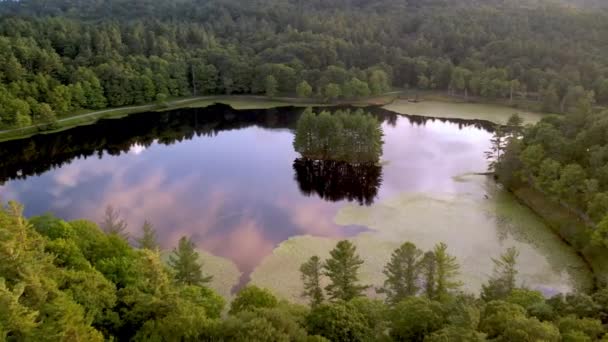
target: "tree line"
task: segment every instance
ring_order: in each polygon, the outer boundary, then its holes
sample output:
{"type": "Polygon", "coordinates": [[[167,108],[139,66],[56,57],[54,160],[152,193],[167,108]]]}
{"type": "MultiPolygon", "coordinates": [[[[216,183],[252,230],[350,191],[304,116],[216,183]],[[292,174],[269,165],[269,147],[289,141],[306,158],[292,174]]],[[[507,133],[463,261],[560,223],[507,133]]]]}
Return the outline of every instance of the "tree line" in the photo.
{"type": "Polygon", "coordinates": [[[143,222],[139,236],[129,236],[118,211],[109,206],[100,225],[84,220],[64,221],[48,214],[27,219],[22,216],[22,207],[13,201],[0,207],[0,302],[3,308],[0,318],[0,338],[9,341],[100,341],[104,340],[165,341],[394,341],[595,341],[605,337],[608,318],[608,290],[602,289],[592,294],[579,293],[559,294],[547,299],[541,293],[517,285],[517,250],[510,248],[494,261],[495,269],[478,296],[462,292],[457,258],[449,254],[447,245],[440,243],[426,253],[407,241],[394,251],[384,268],[385,282],[372,299],[373,289],[360,281],[360,268],[364,262],[351,242],[340,240],[325,261],[314,255],[301,266],[303,296],[309,300],[308,306],[289,303],[274,296],[270,291],[251,285],[242,288],[230,303],[207,287],[213,276],[205,273],[194,243],[189,237],[183,237],[168,256],[162,256],[153,225],[143,222]]]}
{"type": "Polygon", "coordinates": [[[608,13],[604,10],[572,9],[543,1],[523,5],[518,2],[463,0],[457,6],[443,0],[383,1],[336,0],[328,1],[263,0],[244,3],[235,0],[123,1],[22,0],[0,2],[0,126],[7,127],[31,125],[51,126],[57,117],[82,109],[95,109],[161,101],[170,97],[213,94],[284,94],[330,101],[340,98],[347,99],[383,93],[392,87],[437,90],[464,97],[500,98],[513,103],[531,100],[539,101],[545,111],[565,112],[574,107],[581,97],[593,97],[599,104],[608,102],[608,51],[602,39],[608,32],[608,13]]]}
{"type": "Polygon", "coordinates": [[[498,179],[510,188],[515,189],[523,185],[530,186],[578,217],[591,228],[593,242],[608,247],[608,137],[607,111],[593,110],[591,98],[585,97],[578,101],[577,109],[562,116],[547,116],[535,125],[517,128],[516,134],[504,134],[500,137],[495,137],[493,147],[497,161],[496,172],[498,179]]]}

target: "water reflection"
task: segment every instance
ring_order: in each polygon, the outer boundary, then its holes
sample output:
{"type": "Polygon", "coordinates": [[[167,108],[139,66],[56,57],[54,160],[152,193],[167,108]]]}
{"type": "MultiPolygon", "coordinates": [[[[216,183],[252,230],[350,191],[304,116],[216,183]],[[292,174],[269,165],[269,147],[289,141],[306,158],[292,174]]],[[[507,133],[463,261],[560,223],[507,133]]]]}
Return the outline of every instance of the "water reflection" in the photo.
{"type": "Polygon", "coordinates": [[[295,175],[297,181],[301,192],[308,196],[315,194],[324,199],[331,201],[340,201],[345,200],[358,202],[361,205],[371,205],[376,197],[382,181],[382,167],[378,165],[366,163],[356,164],[344,162],[327,160],[313,160],[305,158],[297,158],[293,164],[295,175]]]}
{"type": "Polygon", "coordinates": [[[154,223],[163,247],[173,247],[181,235],[191,235],[198,245],[213,254],[231,259],[244,274],[243,283],[249,274],[281,242],[295,235],[310,235],[335,238],[352,236],[367,229],[360,226],[339,226],[334,223],[335,214],[348,201],[364,204],[402,192],[413,191],[453,191],[452,177],[465,172],[485,170],[484,154],[490,134],[472,123],[403,116],[378,108],[369,109],[382,123],[385,134],[382,160],[388,162],[383,166],[346,165],[333,162],[313,162],[301,159],[292,146],[295,123],[303,109],[290,107],[272,110],[235,110],[223,104],[202,109],[185,109],[161,113],[143,113],[116,120],[102,120],[97,124],[0,144],[0,191],[3,200],[15,199],[25,204],[27,215],[38,215],[50,210],[65,219],[87,218],[98,222],[108,204],[121,209],[132,235],[136,235],[145,218],[154,223]]]}

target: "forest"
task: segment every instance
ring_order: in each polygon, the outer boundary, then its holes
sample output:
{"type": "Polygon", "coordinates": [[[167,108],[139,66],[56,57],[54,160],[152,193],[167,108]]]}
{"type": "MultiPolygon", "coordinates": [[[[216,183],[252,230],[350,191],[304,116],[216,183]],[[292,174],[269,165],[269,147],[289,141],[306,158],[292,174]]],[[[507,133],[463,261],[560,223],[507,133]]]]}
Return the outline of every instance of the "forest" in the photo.
{"type": "Polygon", "coordinates": [[[212,94],[255,94],[296,96],[327,101],[358,98],[383,93],[395,88],[433,90],[465,98],[500,99],[514,105],[534,101],[539,109],[551,112],[567,112],[582,98],[591,96],[596,104],[608,103],[608,48],[604,38],[608,33],[608,12],[604,9],[539,0],[502,1],[390,0],[375,1],[355,0],[306,1],[298,0],[271,0],[241,1],[237,0],[123,1],[20,0],[0,2],[0,96],[0,128],[31,126],[50,127],[60,117],[84,110],[164,101],[168,98],[212,94]]]}
{"type": "Polygon", "coordinates": [[[591,295],[581,293],[559,294],[547,299],[542,293],[528,289],[517,283],[518,250],[510,247],[494,261],[494,271],[478,295],[462,292],[458,260],[450,254],[447,244],[439,243],[430,250],[422,251],[410,242],[405,242],[392,253],[384,268],[385,279],[383,287],[373,289],[359,280],[359,268],[365,261],[358,255],[356,246],[347,240],[339,241],[325,261],[314,255],[300,267],[304,297],[309,305],[289,303],[273,295],[270,291],[251,285],[240,288],[230,303],[207,286],[213,275],[206,273],[192,240],[184,236],[170,253],[161,253],[153,225],[145,221],[138,236],[129,236],[119,213],[109,206],[101,225],[85,220],[64,221],[48,214],[27,219],[22,216],[22,205],[10,201],[0,208],[0,338],[7,341],[100,341],[104,340],[163,341],[504,341],[595,341],[605,338],[608,315],[608,289],[600,289],[591,295]]]}

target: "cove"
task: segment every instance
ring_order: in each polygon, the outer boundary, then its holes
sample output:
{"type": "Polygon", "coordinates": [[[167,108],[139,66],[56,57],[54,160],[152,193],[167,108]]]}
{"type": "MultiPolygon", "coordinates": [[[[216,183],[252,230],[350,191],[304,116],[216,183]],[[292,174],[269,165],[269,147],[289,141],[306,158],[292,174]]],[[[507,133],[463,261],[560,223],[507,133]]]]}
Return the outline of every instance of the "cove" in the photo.
{"type": "Polygon", "coordinates": [[[107,204],[120,209],[134,237],[145,218],[154,224],[164,249],[171,249],[182,235],[190,235],[205,254],[204,270],[216,275],[213,286],[223,293],[248,282],[264,286],[289,299],[300,300],[298,265],[314,253],[324,257],[338,238],[349,238],[355,242],[365,260],[363,280],[377,286],[383,279],[381,271],[392,250],[408,239],[425,250],[441,240],[448,244],[450,252],[458,257],[469,291],[476,291],[492,272],[492,259],[511,246],[516,246],[521,253],[519,282],[548,294],[590,287],[590,272],[581,259],[533,214],[487,177],[478,175],[488,169],[484,154],[489,147],[493,126],[486,121],[437,119],[418,116],[405,116],[377,107],[368,108],[381,122],[384,132],[383,156],[377,166],[365,168],[329,162],[303,161],[293,147],[293,131],[302,108],[289,107],[261,110],[236,110],[223,104],[204,108],[134,114],[120,119],[101,120],[97,124],[0,144],[0,197],[4,200],[18,200],[24,204],[28,216],[51,212],[65,219],[85,218],[99,222],[107,204]]]}

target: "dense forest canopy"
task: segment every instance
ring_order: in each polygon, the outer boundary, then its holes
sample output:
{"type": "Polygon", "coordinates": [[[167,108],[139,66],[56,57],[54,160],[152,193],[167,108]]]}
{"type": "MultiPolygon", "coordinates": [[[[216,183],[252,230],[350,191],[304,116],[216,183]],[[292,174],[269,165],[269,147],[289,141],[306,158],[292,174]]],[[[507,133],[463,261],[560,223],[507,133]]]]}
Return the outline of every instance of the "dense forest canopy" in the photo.
{"type": "Polygon", "coordinates": [[[356,246],[348,240],[338,241],[326,260],[313,255],[301,265],[303,297],[309,302],[308,306],[289,303],[278,298],[269,291],[255,286],[247,286],[239,290],[230,303],[208,287],[213,275],[207,274],[192,239],[183,236],[165,259],[160,253],[153,224],[145,221],[138,236],[127,236],[124,222],[110,206],[100,226],[87,220],[64,221],[49,214],[25,219],[20,204],[10,202],[0,207],[0,341],[247,341],[488,341],[597,341],[606,337],[606,324],[608,316],[608,289],[602,289],[591,295],[580,293],[560,294],[547,299],[539,292],[521,287],[517,280],[518,251],[511,247],[494,261],[494,272],[482,287],[480,296],[463,293],[458,276],[460,265],[446,244],[438,243],[431,250],[423,251],[411,242],[405,242],[392,253],[384,268],[385,280],[381,288],[372,289],[360,280],[360,268],[366,261],[359,256],[356,246]],[[130,247],[128,240],[132,241],[138,248],[130,247]]]}
{"type": "Polygon", "coordinates": [[[608,103],[608,11],[566,6],[551,1],[405,0],[363,1],[359,0],[307,1],[286,0],[134,1],[113,0],[107,1],[24,0],[0,2],[0,56],[4,62],[0,67],[0,125],[6,127],[53,123],[58,117],[82,108],[92,109],[146,103],[178,96],[213,94],[294,94],[328,100],[356,98],[386,92],[393,87],[442,90],[455,95],[508,99],[512,101],[540,100],[545,111],[563,112],[574,106],[579,98],[591,95],[599,103],[608,103]]]}

